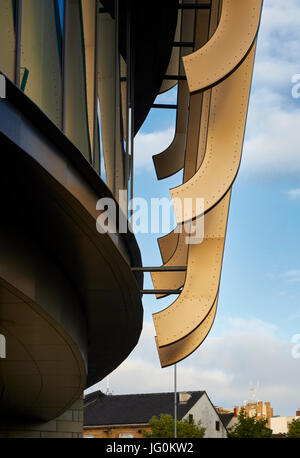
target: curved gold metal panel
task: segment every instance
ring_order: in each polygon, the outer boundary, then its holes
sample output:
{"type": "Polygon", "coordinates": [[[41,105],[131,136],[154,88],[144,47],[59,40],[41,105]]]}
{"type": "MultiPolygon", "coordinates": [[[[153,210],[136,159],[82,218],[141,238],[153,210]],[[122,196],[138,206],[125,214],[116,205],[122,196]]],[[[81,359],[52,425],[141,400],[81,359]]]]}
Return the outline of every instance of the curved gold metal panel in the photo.
{"type": "MultiPolygon", "coordinates": [[[[187,138],[187,128],[193,136],[191,120],[192,114],[189,110],[189,103],[195,108],[192,110],[201,110],[201,106],[195,104],[196,100],[192,101],[192,96],[190,103],[188,89],[186,81],[179,81],[178,84],[177,114],[175,135],[171,144],[165,151],[153,156],[154,165],[158,179],[164,179],[176,173],[184,167],[185,157],[185,150],[187,138]]],[[[185,42],[194,42],[194,30],[195,32],[195,49],[198,49],[205,44],[215,31],[218,23],[220,1],[217,0],[212,3],[211,13],[207,10],[198,10],[196,16],[194,10],[184,10],[182,17],[182,25],[181,40],[185,42]]],[[[186,55],[190,52],[190,48],[181,47],[181,57],[186,55]]],[[[184,73],[183,64],[180,60],[179,69],[179,74],[184,73]]],[[[200,99],[203,99],[201,94],[200,99]]]]}
{"type": "MultiPolygon", "coordinates": [[[[185,281],[186,276],[186,272],[152,272],[151,275],[153,284],[155,289],[161,289],[165,290],[170,289],[178,289],[182,287],[185,281]]],[[[179,234],[172,232],[168,234],[171,238],[171,234],[177,235],[177,242],[176,247],[173,254],[168,261],[164,263],[164,267],[168,267],[187,266],[188,245],[186,243],[186,237],[189,235],[185,233],[184,228],[182,228],[182,232],[179,234]]],[[[157,294],[156,297],[158,298],[165,297],[166,295],[157,294]]]]}
{"type": "Polygon", "coordinates": [[[204,225],[204,239],[202,243],[189,245],[187,272],[186,280],[184,286],[183,291],[175,302],[164,310],[153,315],[154,323],[157,335],[157,339],[159,346],[169,345],[181,339],[194,330],[206,317],[214,303],[219,289],[220,276],[229,206],[231,192],[230,190],[221,202],[205,216],[204,225]]]}
{"type": "Polygon", "coordinates": [[[176,233],[174,229],[173,231],[166,235],[157,239],[158,243],[162,260],[164,264],[167,263],[170,258],[171,258],[175,251],[178,243],[179,233],[176,233]]]}
{"type": "Polygon", "coordinates": [[[248,105],[255,50],[255,45],[245,61],[231,76],[212,89],[211,107],[208,128],[206,152],[203,162],[197,173],[188,181],[182,185],[170,191],[173,202],[176,219],[178,223],[189,219],[198,217],[197,210],[193,205],[192,214],[187,214],[181,211],[185,198],[191,198],[204,197],[204,213],[214,207],[223,197],[231,186],[236,176],[240,163],[248,105]]]}
{"type": "MultiPolygon", "coordinates": [[[[203,342],[213,323],[216,312],[231,191],[240,163],[248,105],[256,44],[255,40],[258,30],[262,1],[212,0],[210,15],[206,17],[207,28],[205,32],[198,24],[205,24],[203,11],[197,13],[197,22],[195,38],[195,47],[201,50],[183,58],[184,62],[192,63],[190,72],[187,74],[190,92],[190,96],[184,165],[183,184],[170,191],[173,202],[178,228],[194,220],[204,219],[204,239],[202,243],[186,245],[186,233],[178,234],[174,231],[159,240],[164,266],[176,266],[187,265],[187,273],[179,272],[152,272],[152,279],[155,289],[183,289],[177,300],[163,311],[153,314],[153,318],[156,331],[156,342],[162,368],[176,363],[189,355],[203,342]],[[204,208],[193,208],[191,214],[190,207],[184,205],[185,198],[195,203],[197,198],[204,199],[204,208]],[[196,87],[192,85],[200,82],[210,77],[210,82],[196,87]],[[217,28],[220,17],[221,21],[217,28]]],[[[174,159],[171,154],[165,156],[161,154],[154,158],[158,174],[160,165],[164,175],[173,168],[174,159]]],[[[180,152],[175,161],[176,166],[183,160],[180,152]]]]}
{"type": "MultiPolygon", "coordinates": [[[[186,138],[185,154],[183,182],[189,180],[195,173],[201,164],[204,158],[206,148],[207,130],[210,105],[211,90],[205,92],[191,95],[190,99],[188,128],[186,138]]],[[[187,261],[188,247],[185,241],[187,235],[181,226],[179,232],[172,232],[159,240],[160,249],[164,265],[167,266],[186,266],[187,261]]],[[[197,11],[196,24],[196,46],[201,46],[215,29],[217,23],[218,11],[218,2],[214,2],[214,7],[210,18],[209,11],[201,10],[197,11]]],[[[152,272],[152,279],[155,289],[179,289],[183,286],[186,276],[186,272],[152,272]]],[[[169,154],[161,155],[161,159],[165,160],[169,159],[169,154]]],[[[165,297],[165,295],[156,295],[157,298],[165,297]]]]}
{"type": "MultiPolygon", "coordinates": [[[[178,172],[184,167],[186,138],[187,132],[189,114],[189,91],[186,81],[178,81],[177,109],[176,126],[174,139],[167,149],[160,153],[153,156],[153,159],[158,179],[164,179],[178,172]]],[[[203,45],[207,39],[205,35],[209,22],[209,12],[203,10],[197,11],[197,22],[195,21],[196,17],[194,10],[183,10],[182,15],[181,38],[181,42],[193,42],[194,38],[195,24],[200,38],[195,42],[196,48],[203,45]]],[[[184,70],[181,58],[189,53],[191,48],[187,47],[181,47],[177,67],[175,74],[184,75],[184,70]]],[[[168,69],[167,73],[172,75],[168,69]]],[[[186,1],[182,3],[188,3],[186,1]]]]}
{"type": "MultiPolygon", "coordinates": [[[[205,148],[202,150],[198,148],[199,135],[201,122],[202,94],[194,94],[191,98],[189,111],[190,115],[185,158],[184,177],[184,181],[188,180],[196,171],[197,161],[202,162],[205,150],[205,148]],[[197,158],[199,154],[202,159],[197,158]]],[[[160,238],[160,244],[166,252],[170,253],[172,249],[172,245],[176,240],[176,245],[166,262],[163,257],[164,266],[186,266],[187,261],[188,247],[186,240],[187,235],[182,224],[177,227],[177,233],[173,231],[164,238],[160,238]],[[170,248],[167,247],[170,243],[170,248]]],[[[186,272],[154,272],[151,274],[153,284],[156,289],[178,289],[183,286],[186,276],[186,272]]],[[[158,299],[166,295],[156,295],[158,299]]]]}
{"type": "Polygon", "coordinates": [[[161,365],[163,368],[177,363],[184,359],[196,350],[203,342],[207,336],[213,324],[216,314],[218,300],[217,299],[204,321],[192,332],[179,341],[167,346],[159,347],[157,337],[155,338],[161,365]]]}
{"type": "Polygon", "coordinates": [[[223,0],[222,12],[219,25],[215,33],[210,40],[199,50],[183,58],[186,73],[190,92],[198,91],[213,86],[226,77],[239,66],[253,45],[257,35],[259,26],[262,6],[262,0],[249,0],[245,1],[237,0],[223,0]]]}
{"type": "MultiPolygon", "coordinates": [[[[201,126],[207,124],[206,120],[202,119],[201,110],[205,116],[209,116],[203,106],[203,94],[193,94],[191,98],[189,111],[190,115],[185,158],[184,177],[184,182],[192,177],[196,172],[198,163],[202,163],[204,156],[206,144],[199,135],[201,131],[201,126]]],[[[187,262],[188,248],[186,241],[187,234],[185,233],[183,225],[179,225],[177,229],[177,233],[173,231],[165,237],[159,240],[161,252],[172,253],[165,261],[163,254],[162,255],[164,266],[186,266],[187,262]],[[173,243],[176,244],[174,248],[172,248],[173,243]]],[[[183,286],[186,276],[186,272],[154,272],[151,274],[153,284],[156,289],[179,289],[183,286]]],[[[165,297],[165,295],[156,295],[157,298],[165,297]]],[[[208,98],[205,97],[204,102],[208,98]]]]}
{"type": "Polygon", "coordinates": [[[196,168],[196,172],[199,169],[203,162],[205,155],[206,151],[207,139],[208,126],[210,110],[211,102],[211,90],[208,90],[203,93],[202,103],[202,107],[201,120],[199,136],[198,151],[196,168]]]}
{"type": "Polygon", "coordinates": [[[175,135],[172,142],[167,149],[160,153],[153,156],[153,159],[157,177],[160,180],[168,177],[176,173],[182,169],[184,165],[185,150],[186,134],[188,113],[189,95],[188,87],[186,81],[179,81],[178,86],[178,91],[177,102],[178,106],[177,110],[176,127],[175,135]]]}

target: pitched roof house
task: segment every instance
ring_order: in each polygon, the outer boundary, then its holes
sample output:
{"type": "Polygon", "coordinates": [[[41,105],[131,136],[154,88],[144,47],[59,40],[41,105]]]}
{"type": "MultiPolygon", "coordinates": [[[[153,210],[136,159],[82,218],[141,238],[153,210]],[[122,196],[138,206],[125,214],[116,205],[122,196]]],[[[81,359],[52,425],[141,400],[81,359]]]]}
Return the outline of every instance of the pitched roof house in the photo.
{"type": "MultiPolygon", "coordinates": [[[[108,438],[143,437],[143,430],[150,431],[149,420],[154,416],[158,417],[162,414],[169,414],[174,416],[174,393],[131,394],[129,395],[106,395],[99,391],[85,396],[84,419],[84,437],[108,438]]],[[[178,420],[189,419],[193,419],[196,424],[201,420],[201,425],[206,428],[205,437],[227,437],[226,427],[219,412],[214,407],[205,391],[191,391],[184,393],[178,393],[178,408],[177,412],[178,420]]]]}

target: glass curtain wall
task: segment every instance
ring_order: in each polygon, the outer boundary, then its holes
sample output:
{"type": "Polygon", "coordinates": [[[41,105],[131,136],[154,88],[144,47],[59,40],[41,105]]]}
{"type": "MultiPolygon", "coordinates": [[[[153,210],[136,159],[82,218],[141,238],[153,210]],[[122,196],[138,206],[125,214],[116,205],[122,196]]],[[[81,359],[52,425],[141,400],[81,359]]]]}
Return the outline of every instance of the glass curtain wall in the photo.
{"type": "MultiPolygon", "coordinates": [[[[106,11],[99,0],[0,0],[0,71],[19,86],[39,107],[70,139],[95,169],[118,199],[120,190],[128,189],[128,184],[132,179],[129,157],[131,145],[130,133],[130,101],[128,97],[128,71],[127,64],[120,55],[118,31],[118,14],[113,17],[106,11]]],[[[118,0],[114,4],[118,12],[118,0]]]]}
{"type": "Polygon", "coordinates": [[[65,124],[64,129],[65,133],[91,164],[92,162],[92,154],[89,130],[87,92],[87,77],[85,55],[85,49],[83,25],[83,21],[82,4],[81,0],[67,0],[65,9],[66,21],[65,20],[66,28],[64,32],[65,43],[64,66],[64,76],[65,80],[64,93],[65,124]]]}
{"type": "Polygon", "coordinates": [[[0,0],[0,44],[1,42],[0,51],[0,71],[7,76],[10,80],[15,81],[15,63],[16,41],[16,2],[13,0],[0,0]]]}
{"type": "Polygon", "coordinates": [[[58,0],[27,0],[22,2],[22,19],[21,58],[21,88],[45,113],[60,129],[62,126],[62,34],[60,21],[58,0]]]}

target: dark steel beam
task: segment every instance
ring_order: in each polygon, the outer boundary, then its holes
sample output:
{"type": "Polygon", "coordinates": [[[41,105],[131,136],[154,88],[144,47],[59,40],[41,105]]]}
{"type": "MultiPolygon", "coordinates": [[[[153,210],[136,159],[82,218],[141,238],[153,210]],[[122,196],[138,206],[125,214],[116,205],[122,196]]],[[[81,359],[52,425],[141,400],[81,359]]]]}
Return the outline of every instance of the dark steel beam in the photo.
{"type": "Polygon", "coordinates": [[[178,105],[172,104],[154,104],[153,103],[152,108],[169,109],[177,109],[178,107],[178,105]]]}
{"type": "Polygon", "coordinates": [[[189,42],[177,41],[179,42],[174,42],[173,45],[175,47],[194,47],[194,42],[189,42]]]}
{"type": "Polygon", "coordinates": [[[197,3],[186,3],[178,5],[178,9],[192,9],[196,10],[198,9],[202,10],[211,9],[211,4],[209,3],[205,3],[201,4],[197,3]]]}
{"type": "Polygon", "coordinates": [[[164,78],[164,80],[186,80],[186,76],[184,75],[165,75],[164,78]]]}
{"type": "Polygon", "coordinates": [[[134,272],[170,272],[187,271],[187,267],[185,266],[162,266],[158,267],[133,267],[130,269],[134,272]]]}
{"type": "Polygon", "coordinates": [[[161,295],[169,295],[173,294],[180,295],[182,291],[183,290],[140,290],[141,294],[154,295],[158,294],[161,295]]]}
{"type": "MultiPolygon", "coordinates": [[[[165,75],[164,78],[164,80],[186,80],[186,76],[184,75],[165,75]]],[[[127,80],[127,78],[125,77],[121,77],[120,80],[120,82],[126,82],[127,80]]]]}

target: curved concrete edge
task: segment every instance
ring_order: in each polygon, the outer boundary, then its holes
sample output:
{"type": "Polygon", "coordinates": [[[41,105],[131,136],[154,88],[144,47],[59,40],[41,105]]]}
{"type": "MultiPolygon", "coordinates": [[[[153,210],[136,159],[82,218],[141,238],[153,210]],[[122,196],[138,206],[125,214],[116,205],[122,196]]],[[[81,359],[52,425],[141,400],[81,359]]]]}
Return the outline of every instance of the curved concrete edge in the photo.
{"type": "Polygon", "coordinates": [[[113,197],[107,187],[76,148],[26,96],[7,80],[7,99],[0,104],[1,126],[1,143],[5,152],[2,170],[8,170],[5,184],[10,201],[8,207],[12,213],[17,206],[21,194],[23,204],[20,211],[26,231],[36,235],[65,273],[69,280],[86,317],[88,341],[88,372],[87,387],[99,381],[119,365],[128,355],[137,343],[142,329],[143,312],[140,293],[143,280],[141,273],[135,278],[131,271],[131,265],[141,266],[140,252],[133,234],[129,232],[124,234],[99,234],[96,229],[97,212],[96,203],[100,197],[113,197]]]}
{"type": "MultiPolygon", "coordinates": [[[[0,299],[0,332],[6,336],[6,359],[0,359],[0,428],[6,424],[8,419],[32,421],[47,421],[60,415],[69,408],[81,395],[86,385],[87,365],[87,347],[86,330],[84,325],[85,319],[79,308],[75,297],[63,276],[47,262],[40,266],[39,279],[28,272],[25,280],[20,263],[20,258],[10,256],[9,263],[16,268],[14,272],[15,279],[3,272],[4,260],[1,260],[0,299]],[[39,304],[12,285],[21,281],[24,286],[24,279],[28,284],[31,280],[38,291],[39,304]],[[42,291],[50,288],[52,294],[46,298],[42,291]],[[47,270],[48,277],[46,282],[40,275],[47,270]],[[61,323],[58,314],[64,317],[64,327],[61,323]],[[56,284],[59,277],[60,285],[56,284]],[[66,328],[66,322],[71,323],[66,328]]],[[[32,253],[30,260],[36,259],[36,253],[32,253]]],[[[12,270],[6,268],[7,273],[12,274],[12,270]]]]}

